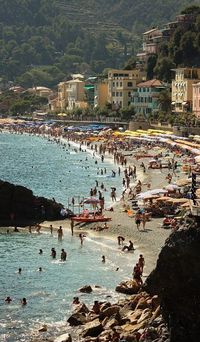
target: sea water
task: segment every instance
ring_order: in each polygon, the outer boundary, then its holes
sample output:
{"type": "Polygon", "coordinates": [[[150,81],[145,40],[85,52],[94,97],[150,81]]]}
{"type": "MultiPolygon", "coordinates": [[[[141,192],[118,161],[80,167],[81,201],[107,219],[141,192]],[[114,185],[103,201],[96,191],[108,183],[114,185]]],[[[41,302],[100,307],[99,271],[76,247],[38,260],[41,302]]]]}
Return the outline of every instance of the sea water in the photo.
{"type": "MultiPolygon", "coordinates": [[[[5,231],[0,233],[0,341],[12,342],[25,341],[30,341],[38,334],[38,330],[43,324],[47,324],[48,331],[44,336],[59,334],[67,329],[66,321],[72,310],[72,301],[74,296],[79,296],[81,302],[91,305],[94,300],[109,300],[113,303],[118,297],[114,290],[116,285],[121,281],[130,278],[132,271],[133,265],[138,257],[137,253],[130,254],[121,252],[115,240],[107,240],[102,233],[99,237],[88,235],[84,240],[82,248],[78,236],[72,236],[66,231],[63,241],[59,242],[56,235],[51,236],[49,232],[42,232],[42,234],[31,234],[24,232],[7,234],[5,231]],[[93,294],[80,294],[77,289],[88,284],[101,286],[94,289],[93,294]],[[61,247],[67,251],[67,261],[61,263],[60,259],[61,247]],[[54,261],[50,255],[52,246],[57,250],[57,257],[54,261]],[[22,307],[20,301],[23,297],[27,298],[28,305],[22,307]],[[4,299],[8,295],[14,300],[9,304],[5,304],[4,299]],[[101,259],[102,255],[106,255],[106,264],[102,263],[101,259]],[[19,267],[23,269],[21,275],[17,272],[19,267]],[[39,249],[43,249],[43,254],[39,256],[39,249]],[[42,266],[42,272],[37,271],[42,266]]],[[[88,196],[89,189],[94,186],[95,179],[103,181],[108,189],[112,186],[118,187],[121,182],[119,178],[113,179],[105,176],[101,177],[97,175],[97,166],[92,156],[84,152],[73,153],[73,147],[67,151],[61,146],[40,137],[22,135],[0,134],[0,153],[1,157],[0,170],[0,179],[23,185],[32,189],[35,194],[54,198],[65,205],[68,197],[77,195],[88,196]]],[[[107,167],[107,175],[111,174],[111,169],[117,168],[105,160],[103,167],[107,167]]],[[[105,193],[105,197],[109,200],[109,194],[105,193]]],[[[99,160],[99,167],[102,167],[99,160]]]]}

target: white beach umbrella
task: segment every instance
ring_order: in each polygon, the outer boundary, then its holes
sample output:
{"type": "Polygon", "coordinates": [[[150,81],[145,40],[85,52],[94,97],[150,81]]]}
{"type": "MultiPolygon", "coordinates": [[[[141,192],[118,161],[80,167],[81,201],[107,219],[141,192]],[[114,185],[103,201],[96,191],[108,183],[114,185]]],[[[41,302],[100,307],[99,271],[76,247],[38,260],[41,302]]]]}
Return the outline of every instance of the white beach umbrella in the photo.
{"type": "Polygon", "coordinates": [[[175,184],[169,184],[163,188],[169,191],[174,191],[179,189],[179,186],[175,184]]]}

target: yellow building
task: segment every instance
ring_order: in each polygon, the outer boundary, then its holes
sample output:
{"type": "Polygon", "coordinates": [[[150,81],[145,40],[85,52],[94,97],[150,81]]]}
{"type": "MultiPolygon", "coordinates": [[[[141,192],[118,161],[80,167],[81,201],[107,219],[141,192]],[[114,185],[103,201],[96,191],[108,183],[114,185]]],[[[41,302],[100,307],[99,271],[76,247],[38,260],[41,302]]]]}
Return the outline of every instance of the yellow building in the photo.
{"type": "Polygon", "coordinates": [[[64,111],[67,107],[68,103],[68,99],[67,86],[67,82],[60,82],[58,85],[58,104],[60,111],[64,111]]]}
{"type": "Polygon", "coordinates": [[[73,79],[71,80],[66,82],[67,84],[67,90],[68,104],[67,109],[70,110],[74,109],[75,108],[84,108],[88,105],[85,105],[85,89],[84,91],[85,82],[79,79],[73,79]]]}
{"type": "Polygon", "coordinates": [[[112,103],[113,109],[125,108],[128,107],[131,103],[131,93],[138,83],[146,79],[146,73],[143,71],[138,70],[140,69],[127,70],[123,70],[111,69],[108,73],[108,102],[112,103]]]}
{"type": "Polygon", "coordinates": [[[200,68],[178,68],[173,70],[175,73],[175,78],[172,82],[172,111],[176,113],[192,112],[193,92],[193,84],[198,83],[200,80],[200,68]]]}
{"type": "Polygon", "coordinates": [[[94,107],[98,107],[103,108],[106,104],[108,101],[108,83],[107,79],[105,80],[99,80],[94,86],[94,107]]]}

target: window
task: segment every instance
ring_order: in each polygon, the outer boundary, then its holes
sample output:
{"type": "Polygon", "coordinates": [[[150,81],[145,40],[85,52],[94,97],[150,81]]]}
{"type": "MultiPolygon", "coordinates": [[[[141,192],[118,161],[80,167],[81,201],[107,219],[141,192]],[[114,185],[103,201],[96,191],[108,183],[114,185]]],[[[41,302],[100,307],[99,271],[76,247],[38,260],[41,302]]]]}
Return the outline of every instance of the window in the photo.
{"type": "Polygon", "coordinates": [[[112,92],[112,96],[115,96],[115,92],[112,92]]]}
{"type": "Polygon", "coordinates": [[[115,87],[115,82],[113,82],[113,87],[115,87]]]}
{"type": "Polygon", "coordinates": [[[120,87],[122,87],[122,82],[120,82],[120,87]]]}
{"type": "Polygon", "coordinates": [[[119,85],[119,82],[116,82],[116,87],[120,86],[119,85]]]}
{"type": "Polygon", "coordinates": [[[122,92],[120,92],[120,97],[122,97],[122,92]]]}
{"type": "Polygon", "coordinates": [[[128,97],[131,97],[131,92],[129,90],[128,95],[128,97]]]}
{"type": "Polygon", "coordinates": [[[132,82],[128,82],[127,85],[128,87],[132,87],[133,85],[133,83],[132,82]]]}
{"type": "Polygon", "coordinates": [[[116,97],[120,96],[119,95],[119,92],[116,92],[116,97]]]}

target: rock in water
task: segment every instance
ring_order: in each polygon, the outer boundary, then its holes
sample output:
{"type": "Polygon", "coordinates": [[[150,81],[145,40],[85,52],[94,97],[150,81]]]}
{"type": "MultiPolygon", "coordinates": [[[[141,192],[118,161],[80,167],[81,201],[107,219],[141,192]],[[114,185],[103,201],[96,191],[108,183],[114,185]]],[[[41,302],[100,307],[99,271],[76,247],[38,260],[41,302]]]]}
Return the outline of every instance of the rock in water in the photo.
{"type": "Polygon", "coordinates": [[[80,292],[87,293],[91,293],[93,291],[91,286],[89,285],[87,285],[79,289],[80,292]]]}
{"type": "Polygon", "coordinates": [[[32,191],[22,186],[16,185],[0,180],[0,224],[3,226],[25,226],[30,224],[37,223],[41,222],[45,220],[58,220],[63,218],[60,213],[63,206],[53,200],[48,199],[41,197],[34,196],[32,191]]]}
{"type": "Polygon", "coordinates": [[[145,289],[152,294],[159,294],[161,301],[161,310],[164,318],[170,328],[170,342],[175,342],[179,341],[184,342],[195,342],[200,341],[200,285],[200,226],[178,231],[172,234],[167,240],[159,256],[156,268],[146,280],[145,289]]]}

